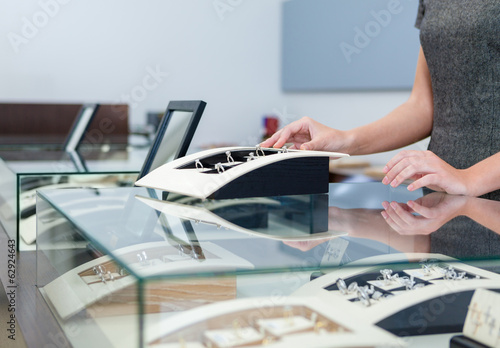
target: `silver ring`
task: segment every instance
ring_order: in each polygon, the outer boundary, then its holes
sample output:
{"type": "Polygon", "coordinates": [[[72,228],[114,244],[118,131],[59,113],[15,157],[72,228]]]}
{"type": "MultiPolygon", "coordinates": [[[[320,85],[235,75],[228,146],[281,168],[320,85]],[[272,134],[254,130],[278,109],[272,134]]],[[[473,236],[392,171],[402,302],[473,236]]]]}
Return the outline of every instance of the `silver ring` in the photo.
{"type": "Polygon", "coordinates": [[[347,293],[347,286],[345,282],[342,278],[339,278],[336,283],[336,284],[338,288],[341,293],[341,294],[346,295],[347,293]]]}
{"type": "Polygon", "coordinates": [[[227,161],[229,163],[234,163],[235,161],[232,157],[231,153],[228,149],[228,151],[226,151],[227,161]]]}
{"type": "Polygon", "coordinates": [[[260,157],[259,152],[259,150],[261,154],[264,158],[265,156],[265,154],[263,150],[260,146],[256,146],[256,147],[255,151],[258,157],[260,157]]]}
{"type": "Polygon", "coordinates": [[[195,162],[196,169],[199,171],[203,171],[204,168],[203,165],[199,159],[196,159],[195,162]]]}
{"type": "Polygon", "coordinates": [[[359,288],[358,284],[356,283],[358,282],[353,282],[348,286],[347,291],[350,293],[357,291],[359,288]]]}
{"type": "Polygon", "coordinates": [[[224,172],[225,170],[221,162],[220,162],[215,165],[215,169],[217,169],[217,171],[219,174],[224,172]]]}
{"type": "Polygon", "coordinates": [[[253,152],[250,152],[247,158],[247,162],[256,159],[256,158],[253,152]]]}
{"type": "Polygon", "coordinates": [[[369,295],[367,293],[364,288],[361,287],[357,289],[357,292],[358,298],[362,303],[364,305],[368,308],[371,304],[369,295]]]}
{"type": "Polygon", "coordinates": [[[289,151],[287,147],[285,146],[284,145],[281,149],[283,150],[283,153],[288,153],[289,151]]]}

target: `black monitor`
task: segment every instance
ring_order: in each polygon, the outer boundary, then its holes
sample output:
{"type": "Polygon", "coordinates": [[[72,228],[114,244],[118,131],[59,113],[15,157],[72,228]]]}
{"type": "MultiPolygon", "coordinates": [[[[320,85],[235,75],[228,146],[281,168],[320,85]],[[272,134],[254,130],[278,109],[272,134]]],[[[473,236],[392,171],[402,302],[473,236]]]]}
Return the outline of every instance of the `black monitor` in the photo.
{"type": "Polygon", "coordinates": [[[166,163],[185,155],[187,151],[206,105],[204,101],[199,100],[195,101],[171,101],[168,105],[165,113],[160,123],[154,140],[138,177],[139,180],[153,170],[166,163]]]}

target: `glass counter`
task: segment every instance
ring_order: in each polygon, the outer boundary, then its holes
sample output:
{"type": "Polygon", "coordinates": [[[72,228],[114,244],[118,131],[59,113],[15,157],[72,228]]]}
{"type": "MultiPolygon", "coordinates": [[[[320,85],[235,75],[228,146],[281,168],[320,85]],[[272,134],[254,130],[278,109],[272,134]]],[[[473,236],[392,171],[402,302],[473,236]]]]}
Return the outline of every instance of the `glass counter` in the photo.
{"type": "Polygon", "coordinates": [[[460,331],[474,288],[482,287],[498,291],[500,284],[498,257],[500,245],[499,202],[419,191],[410,193],[404,186],[394,189],[378,183],[330,184],[329,194],[218,200],[202,200],[136,187],[51,190],[44,189],[37,192],[37,286],[74,347],[234,347],[243,345],[278,347],[292,346],[405,346],[408,342],[399,337],[460,331]],[[392,213],[389,217],[381,215],[383,202],[392,202],[409,213],[399,220],[392,213]],[[421,214],[408,211],[405,203],[417,199],[425,208],[421,214]]]}
{"type": "Polygon", "coordinates": [[[45,187],[59,188],[80,187],[105,187],[132,186],[141,168],[147,153],[147,147],[130,150],[124,149],[113,149],[109,151],[97,151],[97,149],[86,149],[80,154],[72,154],[62,151],[19,148],[15,149],[0,149],[0,174],[2,178],[0,196],[0,221],[10,238],[15,239],[18,250],[24,250],[35,249],[36,231],[36,190],[45,187]],[[73,155],[78,155],[76,159],[73,155]]]}

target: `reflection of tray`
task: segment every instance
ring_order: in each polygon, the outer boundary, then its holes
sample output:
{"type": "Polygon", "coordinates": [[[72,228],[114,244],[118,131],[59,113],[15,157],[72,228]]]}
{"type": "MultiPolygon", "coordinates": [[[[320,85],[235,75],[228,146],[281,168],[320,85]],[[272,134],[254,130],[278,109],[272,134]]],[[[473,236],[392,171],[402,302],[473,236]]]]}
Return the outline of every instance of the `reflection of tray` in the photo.
{"type": "Polygon", "coordinates": [[[137,181],[136,185],[177,193],[200,198],[212,198],[217,199],[251,197],[262,197],[282,195],[290,195],[324,193],[328,192],[329,168],[329,158],[338,158],[348,156],[340,153],[313,151],[266,149],[247,147],[228,147],[203,151],[174,160],[156,169],[137,181]]]}
{"type": "Polygon", "coordinates": [[[357,319],[345,314],[342,309],[322,302],[314,298],[280,297],[282,298],[256,298],[225,301],[193,309],[158,322],[148,327],[145,337],[150,348],[159,347],[239,347],[244,346],[277,348],[302,347],[401,347],[406,345],[400,339],[374,326],[366,324],[362,319],[357,319]]]}
{"type": "MultiPolygon", "coordinates": [[[[171,215],[182,219],[191,220],[196,224],[201,223],[212,225],[219,228],[223,227],[230,230],[261,237],[279,240],[295,241],[319,239],[344,235],[345,232],[328,231],[328,195],[312,195],[303,197],[311,197],[311,205],[320,206],[310,211],[301,211],[309,216],[303,221],[297,222],[286,216],[287,210],[281,206],[281,201],[277,199],[265,198],[254,198],[201,202],[198,206],[188,205],[154,199],[147,197],[136,196],[137,199],[166,215],[171,215]],[[237,206],[242,210],[247,209],[247,213],[254,217],[253,226],[241,226],[236,223],[244,221],[242,214],[232,221],[227,220],[220,216],[216,212],[230,219],[232,214],[226,214],[225,210],[229,209],[232,205],[237,206]]],[[[292,205],[291,215],[297,208],[292,205]]]]}
{"type": "MultiPolygon", "coordinates": [[[[84,309],[89,309],[93,315],[110,315],[130,313],[137,313],[139,307],[136,279],[128,270],[119,266],[108,256],[103,256],[75,268],[59,277],[41,289],[48,303],[62,319],[66,319],[84,309]],[[98,307],[100,311],[92,311],[93,304],[98,307]]],[[[253,267],[249,262],[211,243],[200,243],[205,259],[201,262],[190,255],[180,253],[178,249],[166,242],[153,242],[122,248],[115,253],[127,264],[129,269],[141,277],[162,276],[168,277],[183,274],[230,271],[239,268],[248,269],[253,267]]],[[[235,278],[230,276],[222,278],[193,275],[193,278],[156,280],[145,283],[145,312],[152,312],[181,310],[216,301],[234,298],[236,294],[235,278]]]]}
{"type": "Polygon", "coordinates": [[[378,266],[352,266],[333,271],[315,279],[298,290],[293,294],[300,296],[315,296],[329,303],[345,303],[350,306],[349,310],[353,316],[366,318],[370,322],[400,336],[454,332],[460,332],[473,291],[479,287],[500,290],[500,275],[458,262],[454,259],[438,254],[406,254],[412,261],[397,260],[394,256],[373,257],[355,262],[378,266]],[[446,271],[451,266],[457,279],[448,276],[446,271]],[[412,287],[407,288],[408,279],[413,280],[412,287]],[[365,287],[364,291],[357,291],[355,285],[360,288],[365,287]],[[431,260],[424,263],[417,261],[423,259],[431,260]],[[391,275],[385,280],[383,273],[391,275]]]}

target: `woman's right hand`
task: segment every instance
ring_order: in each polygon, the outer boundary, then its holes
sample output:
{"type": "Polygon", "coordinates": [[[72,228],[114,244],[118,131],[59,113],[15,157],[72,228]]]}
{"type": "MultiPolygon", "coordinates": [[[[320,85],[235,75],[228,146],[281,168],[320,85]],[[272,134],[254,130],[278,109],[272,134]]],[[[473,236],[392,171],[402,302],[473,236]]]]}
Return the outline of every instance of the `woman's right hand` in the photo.
{"type": "Polygon", "coordinates": [[[287,143],[293,143],[292,149],[326,151],[332,151],[347,152],[347,136],[346,132],[340,131],[326,126],[308,117],[304,117],[299,120],[293,122],[278,131],[268,139],[261,143],[260,146],[267,147],[281,148],[287,143]]]}

